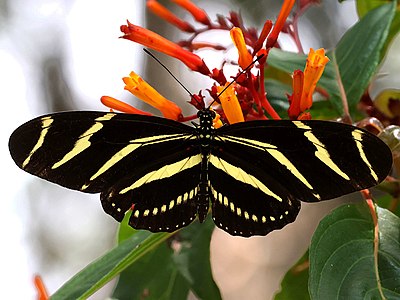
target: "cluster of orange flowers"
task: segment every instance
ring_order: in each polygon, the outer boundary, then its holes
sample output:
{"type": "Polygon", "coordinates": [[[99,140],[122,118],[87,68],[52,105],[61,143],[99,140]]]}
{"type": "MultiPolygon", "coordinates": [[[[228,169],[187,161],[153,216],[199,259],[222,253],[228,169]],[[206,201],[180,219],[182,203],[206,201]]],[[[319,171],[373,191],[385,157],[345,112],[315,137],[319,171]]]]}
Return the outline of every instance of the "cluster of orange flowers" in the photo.
{"type": "MultiPolygon", "coordinates": [[[[259,35],[254,28],[245,28],[239,14],[233,12],[227,17],[218,16],[217,21],[212,22],[206,12],[188,0],[170,0],[191,14],[195,21],[203,27],[197,29],[191,24],[181,19],[155,0],[147,0],[147,7],[156,15],[185,32],[193,34],[190,39],[175,43],[149,30],[129,22],[121,27],[123,34],[122,38],[133,41],[151,49],[164,53],[181,61],[191,70],[212,78],[215,82],[209,90],[210,101],[215,103],[213,108],[225,122],[230,124],[243,121],[257,119],[281,119],[268,100],[264,85],[264,74],[270,49],[276,46],[279,34],[285,26],[288,17],[296,0],[285,0],[275,23],[267,19],[259,35]],[[202,58],[192,51],[204,48],[211,48],[217,50],[226,50],[223,46],[210,43],[197,43],[193,41],[196,36],[206,31],[214,29],[229,30],[232,41],[238,52],[238,75],[234,82],[221,95],[221,91],[230,83],[224,75],[223,67],[210,70],[202,58]],[[244,72],[242,71],[250,66],[256,58],[263,55],[253,66],[244,72]]],[[[293,75],[293,93],[287,97],[290,104],[288,115],[290,119],[311,119],[310,114],[306,111],[312,106],[312,96],[317,83],[323,72],[325,66],[328,60],[323,49],[315,50],[311,49],[306,64],[304,71],[296,70],[293,75]]],[[[156,108],[162,113],[164,117],[178,121],[187,121],[197,116],[183,117],[180,107],[160,94],[137,74],[132,71],[128,77],[123,78],[125,88],[138,98],[156,108]]],[[[110,96],[104,96],[100,99],[109,108],[128,113],[143,114],[150,115],[110,96]]],[[[200,93],[192,96],[190,103],[198,109],[203,109],[207,107],[204,103],[204,97],[200,93]]]]}

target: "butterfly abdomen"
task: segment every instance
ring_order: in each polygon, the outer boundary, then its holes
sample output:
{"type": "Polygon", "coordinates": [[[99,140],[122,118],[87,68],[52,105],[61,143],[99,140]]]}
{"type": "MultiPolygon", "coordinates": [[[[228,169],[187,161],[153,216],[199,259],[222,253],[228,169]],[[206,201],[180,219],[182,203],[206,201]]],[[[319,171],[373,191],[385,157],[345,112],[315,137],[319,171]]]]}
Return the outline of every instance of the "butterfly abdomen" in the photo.
{"type": "Polygon", "coordinates": [[[202,159],[200,176],[200,180],[198,189],[199,189],[196,206],[197,204],[197,213],[200,224],[204,221],[208,213],[210,201],[211,199],[211,193],[209,185],[208,170],[208,154],[202,153],[202,159]]]}

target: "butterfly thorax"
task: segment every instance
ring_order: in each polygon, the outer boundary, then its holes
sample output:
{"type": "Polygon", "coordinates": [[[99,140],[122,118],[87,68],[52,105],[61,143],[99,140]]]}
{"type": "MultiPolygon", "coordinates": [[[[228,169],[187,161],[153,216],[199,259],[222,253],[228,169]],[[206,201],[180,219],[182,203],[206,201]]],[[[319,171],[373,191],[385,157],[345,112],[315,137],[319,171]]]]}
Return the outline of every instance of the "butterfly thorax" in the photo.
{"type": "Polygon", "coordinates": [[[203,110],[198,112],[199,121],[200,123],[197,129],[197,137],[201,150],[202,159],[201,166],[200,179],[198,188],[197,207],[197,212],[199,221],[203,222],[206,217],[208,213],[210,200],[211,200],[211,193],[209,185],[208,170],[209,159],[210,151],[210,145],[214,135],[213,120],[215,117],[215,112],[208,110],[203,110]]]}
{"type": "Polygon", "coordinates": [[[197,128],[198,132],[198,136],[197,137],[199,141],[203,152],[203,148],[207,151],[208,147],[209,149],[210,141],[212,140],[214,132],[213,124],[213,120],[215,117],[215,112],[210,110],[202,110],[197,113],[197,115],[200,123],[197,128]]]}

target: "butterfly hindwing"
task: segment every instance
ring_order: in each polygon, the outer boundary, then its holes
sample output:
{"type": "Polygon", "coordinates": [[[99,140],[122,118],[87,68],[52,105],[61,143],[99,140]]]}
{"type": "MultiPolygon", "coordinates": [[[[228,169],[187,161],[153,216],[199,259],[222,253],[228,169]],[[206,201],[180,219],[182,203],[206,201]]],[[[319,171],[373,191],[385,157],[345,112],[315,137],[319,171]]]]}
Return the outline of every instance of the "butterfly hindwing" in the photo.
{"type": "Polygon", "coordinates": [[[132,213],[130,219],[129,224],[136,229],[146,229],[154,232],[161,231],[174,231],[179,228],[187,225],[193,221],[196,216],[197,210],[197,196],[201,158],[197,148],[191,148],[191,149],[180,151],[163,158],[162,161],[154,161],[141,170],[130,174],[117,182],[107,190],[101,194],[101,200],[104,210],[109,214],[113,216],[116,220],[121,221],[126,211],[131,209],[132,213]]]}
{"type": "Polygon", "coordinates": [[[258,167],[286,187],[293,198],[307,202],[312,202],[330,199],[356,191],[374,186],[385,178],[391,167],[391,153],[387,146],[377,137],[365,131],[352,126],[333,122],[319,121],[253,121],[224,127],[217,130],[218,136],[215,140],[215,151],[225,155],[242,158],[248,170],[258,167]]]}
{"type": "Polygon", "coordinates": [[[294,221],[300,209],[300,202],[291,195],[288,189],[275,180],[270,174],[263,171],[259,166],[253,165],[251,169],[248,168],[249,164],[244,160],[238,157],[234,157],[226,153],[221,152],[217,154],[211,154],[209,166],[209,174],[211,189],[213,196],[212,207],[213,219],[217,226],[233,235],[247,236],[258,235],[265,235],[271,231],[282,228],[289,223],[294,221]]]}
{"type": "Polygon", "coordinates": [[[19,127],[10,138],[9,147],[13,158],[19,167],[30,173],[68,188],[90,193],[99,193],[126,175],[141,169],[153,161],[162,158],[183,148],[188,144],[188,139],[193,133],[193,128],[176,122],[161,118],[136,115],[96,112],[66,112],[40,117],[30,121],[19,127]]]}

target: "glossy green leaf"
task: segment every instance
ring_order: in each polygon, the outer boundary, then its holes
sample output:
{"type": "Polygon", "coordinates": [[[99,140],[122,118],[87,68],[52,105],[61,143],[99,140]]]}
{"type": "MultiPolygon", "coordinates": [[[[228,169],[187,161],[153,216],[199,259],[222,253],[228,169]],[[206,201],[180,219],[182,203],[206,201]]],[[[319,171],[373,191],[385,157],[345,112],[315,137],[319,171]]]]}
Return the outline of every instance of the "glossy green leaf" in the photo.
{"type": "MultiPolygon", "coordinates": [[[[284,51],[280,49],[276,48],[272,48],[269,53],[267,61],[268,65],[291,74],[296,69],[304,70],[305,65],[307,57],[307,55],[284,51]]],[[[265,75],[268,77],[268,68],[265,75]]]]}
{"type": "Polygon", "coordinates": [[[132,211],[129,211],[129,212],[125,214],[124,218],[120,224],[118,228],[117,238],[118,244],[122,243],[125,240],[129,238],[140,231],[141,230],[136,230],[128,224],[132,213],[132,211]]]}
{"type": "MultiPolygon", "coordinates": [[[[122,300],[125,299],[138,299],[145,295],[147,299],[186,299],[189,289],[193,292],[198,299],[220,299],[221,297],[218,288],[213,280],[210,263],[210,245],[211,235],[214,228],[214,224],[209,218],[205,223],[201,224],[195,222],[176,233],[168,242],[160,245],[122,273],[113,294],[113,298],[122,300]]],[[[119,237],[123,239],[130,234],[137,234],[135,230],[128,226],[124,219],[120,226],[119,237]]]]}
{"type": "Polygon", "coordinates": [[[310,298],[308,290],[308,284],[309,272],[308,263],[309,255],[308,250],[303,256],[286,274],[281,283],[281,291],[274,295],[274,300],[309,300],[310,298]]]}
{"type": "Polygon", "coordinates": [[[378,255],[374,256],[374,225],[369,208],[364,201],[362,203],[353,205],[346,205],[339,207],[321,221],[312,239],[310,250],[310,267],[309,290],[312,299],[382,299],[382,294],[388,299],[400,299],[400,221],[398,217],[385,209],[376,207],[379,229],[379,236],[378,255]],[[376,267],[379,272],[374,272],[376,267]]]}
{"type": "MultiPolygon", "coordinates": [[[[350,112],[354,111],[358,102],[368,85],[380,61],[380,54],[388,35],[389,30],[395,11],[395,2],[383,5],[369,12],[345,34],[339,42],[331,57],[333,58],[332,63],[337,66],[336,68],[341,79],[346,94],[350,112]]],[[[342,111],[342,100],[340,95],[334,94],[330,99],[338,111],[342,111]]]]}
{"type": "Polygon", "coordinates": [[[155,249],[151,252],[147,254],[137,262],[122,272],[120,276],[112,297],[114,299],[124,300],[133,299],[145,299],[149,300],[158,299],[169,299],[186,300],[189,292],[189,285],[179,272],[175,264],[171,258],[173,255],[173,251],[166,243],[162,243],[155,249]]]}
{"type": "Polygon", "coordinates": [[[280,81],[273,79],[266,79],[264,85],[267,92],[267,97],[269,102],[274,108],[279,115],[283,118],[287,118],[287,111],[289,107],[289,103],[288,101],[287,94],[292,94],[291,86],[285,84],[280,81]]]}
{"type": "MultiPolygon", "coordinates": [[[[112,298],[121,300],[128,299],[138,299],[145,298],[150,300],[153,299],[186,299],[189,291],[189,286],[186,281],[179,273],[174,262],[172,260],[173,251],[166,242],[160,244],[154,249],[145,255],[135,263],[123,271],[120,275],[116,286],[114,290],[112,298]]],[[[120,243],[141,231],[135,230],[128,223],[131,214],[127,214],[119,226],[118,237],[118,242],[120,243]]]]}
{"type": "Polygon", "coordinates": [[[332,120],[337,118],[338,114],[332,105],[332,103],[328,101],[314,101],[313,105],[310,110],[311,116],[312,114],[313,119],[324,120],[332,120]]]}
{"type": "Polygon", "coordinates": [[[190,226],[180,231],[180,251],[173,257],[180,272],[185,278],[190,285],[192,291],[198,299],[211,299],[216,300],[221,299],[220,291],[213,279],[210,262],[210,247],[211,235],[215,226],[210,217],[202,224],[195,222],[190,226]]]}
{"type": "MultiPolygon", "coordinates": [[[[361,18],[362,17],[370,11],[384,4],[396,2],[393,0],[357,0],[356,2],[358,14],[361,18]]],[[[387,47],[392,40],[395,35],[400,32],[400,5],[398,2],[396,11],[391,25],[389,31],[388,37],[384,47],[384,49],[387,49],[387,47]]],[[[387,51],[385,50],[382,52],[384,53],[387,51]]]]}
{"type": "Polygon", "coordinates": [[[172,235],[169,233],[164,233],[152,234],[146,231],[140,231],[135,234],[121,243],[116,247],[83,269],[62,286],[51,298],[52,300],[61,299],[85,299],[99,289],[129,266],[138,261],[143,256],[172,235]]]}

